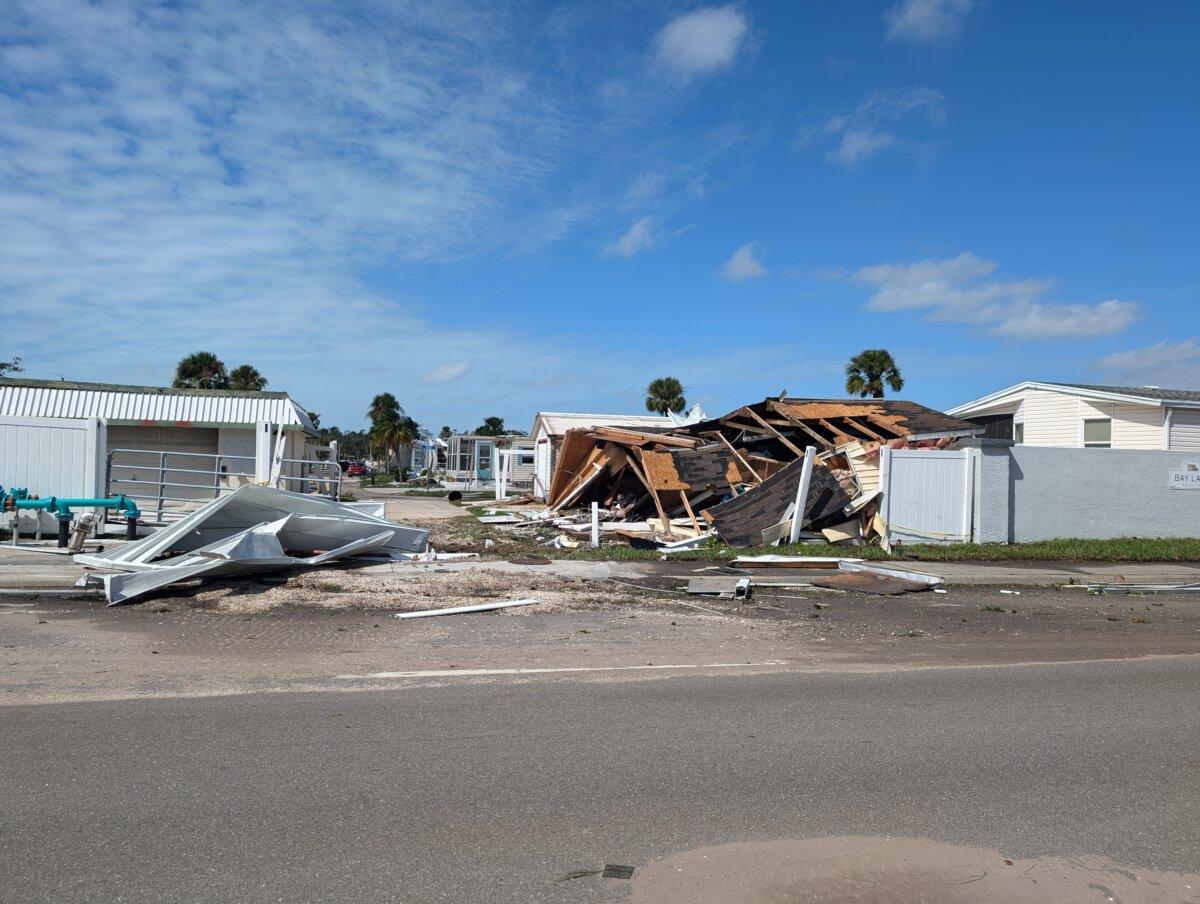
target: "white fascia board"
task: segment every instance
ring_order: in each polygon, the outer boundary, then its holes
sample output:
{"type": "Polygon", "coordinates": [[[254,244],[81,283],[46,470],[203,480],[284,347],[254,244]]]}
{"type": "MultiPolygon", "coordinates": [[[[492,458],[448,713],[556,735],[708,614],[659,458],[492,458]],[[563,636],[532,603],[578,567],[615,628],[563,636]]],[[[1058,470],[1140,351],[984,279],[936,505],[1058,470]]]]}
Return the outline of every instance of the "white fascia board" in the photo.
{"type": "Polygon", "coordinates": [[[983,408],[989,408],[1013,400],[1019,400],[1020,395],[1027,389],[1038,384],[1023,382],[946,410],[946,414],[957,417],[970,413],[974,413],[983,408]]]}
{"type": "MultiPolygon", "coordinates": [[[[1122,393],[1080,388],[1033,381],[1027,381],[945,411],[952,416],[961,416],[977,412],[981,409],[988,408],[1008,401],[1010,396],[1018,396],[1030,388],[1076,396],[1084,398],[1118,402],[1149,407],[1162,407],[1166,404],[1176,404],[1157,399],[1127,395],[1122,393]]],[[[1192,404],[1200,408],[1200,404],[1192,404]]]]}

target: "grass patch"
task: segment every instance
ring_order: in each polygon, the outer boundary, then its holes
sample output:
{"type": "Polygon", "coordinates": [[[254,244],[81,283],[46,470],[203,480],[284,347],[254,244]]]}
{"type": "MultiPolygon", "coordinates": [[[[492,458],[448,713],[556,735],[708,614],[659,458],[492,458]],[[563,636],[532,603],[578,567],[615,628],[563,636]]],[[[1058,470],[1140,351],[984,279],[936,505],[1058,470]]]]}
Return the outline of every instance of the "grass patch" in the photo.
{"type": "Polygon", "coordinates": [[[380,487],[389,487],[393,485],[397,482],[394,474],[389,472],[377,472],[373,478],[365,477],[361,479],[361,484],[364,488],[369,486],[380,487]]]}
{"type": "MultiPolygon", "coordinates": [[[[678,560],[725,561],[736,557],[770,554],[861,558],[868,561],[993,562],[1016,561],[1177,562],[1200,561],[1200,539],[1182,538],[1124,538],[1097,540],[1068,538],[1019,544],[908,545],[896,548],[890,554],[877,546],[868,545],[859,547],[816,543],[734,549],[719,543],[691,551],[672,554],[669,558],[678,560]]],[[[546,555],[592,560],[654,560],[662,554],[653,550],[636,550],[626,546],[604,546],[599,549],[583,548],[575,550],[551,551],[546,555]]]]}
{"type": "Polygon", "coordinates": [[[897,548],[891,558],[934,561],[1052,561],[1163,562],[1200,561],[1200,538],[1118,538],[1105,540],[1068,538],[1019,544],[957,544],[941,546],[914,545],[897,548]]]}

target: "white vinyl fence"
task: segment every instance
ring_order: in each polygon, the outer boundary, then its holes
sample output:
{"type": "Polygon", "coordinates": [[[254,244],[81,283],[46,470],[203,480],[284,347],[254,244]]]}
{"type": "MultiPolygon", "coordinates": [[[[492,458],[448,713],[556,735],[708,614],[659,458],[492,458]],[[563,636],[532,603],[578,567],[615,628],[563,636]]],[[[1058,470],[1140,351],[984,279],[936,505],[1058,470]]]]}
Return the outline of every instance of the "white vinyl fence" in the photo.
{"type": "Polygon", "coordinates": [[[105,423],[99,418],[65,419],[0,416],[0,484],[7,490],[15,487],[28,489],[30,493],[43,497],[51,496],[81,498],[94,498],[104,490],[105,423]]]}
{"type": "Polygon", "coordinates": [[[975,492],[975,449],[937,450],[913,449],[894,450],[885,447],[881,452],[880,487],[882,491],[881,516],[887,528],[883,544],[888,548],[894,543],[955,543],[971,541],[975,492]]]}

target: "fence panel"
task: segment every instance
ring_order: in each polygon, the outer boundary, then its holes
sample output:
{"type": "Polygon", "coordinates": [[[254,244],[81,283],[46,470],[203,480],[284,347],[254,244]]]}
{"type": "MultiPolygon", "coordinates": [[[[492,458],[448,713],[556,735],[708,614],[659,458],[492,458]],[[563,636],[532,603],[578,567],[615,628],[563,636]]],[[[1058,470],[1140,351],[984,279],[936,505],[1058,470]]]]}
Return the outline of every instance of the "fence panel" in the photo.
{"type": "Polygon", "coordinates": [[[894,450],[884,448],[881,461],[882,516],[887,526],[885,546],[900,543],[950,543],[971,541],[974,491],[974,457],[969,449],[951,451],[914,449],[894,450]]]}

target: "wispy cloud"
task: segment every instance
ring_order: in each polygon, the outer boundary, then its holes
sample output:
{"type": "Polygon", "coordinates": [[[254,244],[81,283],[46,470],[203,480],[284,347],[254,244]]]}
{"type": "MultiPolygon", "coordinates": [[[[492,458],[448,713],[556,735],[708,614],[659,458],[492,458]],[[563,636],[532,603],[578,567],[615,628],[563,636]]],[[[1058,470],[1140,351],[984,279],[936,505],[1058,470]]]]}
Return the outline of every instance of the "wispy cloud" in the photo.
{"type": "Polygon", "coordinates": [[[877,92],[848,112],[833,115],[805,128],[797,138],[797,144],[802,147],[815,144],[827,146],[826,159],[851,170],[887,148],[895,148],[925,158],[934,148],[928,141],[919,141],[899,135],[899,126],[907,121],[911,130],[913,121],[936,127],[944,124],[946,116],[944,98],[939,92],[927,88],[905,87],[877,92]]]}
{"type": "Polygon", "coordinates": [[[1053,281],[1044,279],[1003,280],[996,278],[997,263],[965,252],[953,258],[906,263],[881,264],[860,269],[852,275],[854,281],[874,287],[874,292],[867,304],[868,309],[882,312],[923,311],[930,320],[986,326],[992,333],[1019,339],[1052,339],[1085,338],[1121,332],[1140,316],[1140,304],[1132,301],[1109,300],[1094,304],[1064,304],[1043,300],[1053,281]]]}
{"type": "Polygon", "coordinates": [[[758,279],[767,275],[768,271],[757,257],[756,242],[750,242],[738,247],[722,268],[722,273],[726,279],[736,282],[758,279]]]}
{"type": "Polygon", "coordinates": [[[748,37],[749,24],[744,13],[735,6],[702,8],[679,16],[666,25],[655,38],[655,60],[659,67],[680,82],[728,69],[732,66],[748,37]]]}
{"type": "Polygon", "coordinates": [[[1177,342],[1162,341],[1148,347],[1112,353],[1097,360],[1094,368],[1108,380],[1127,385],[1157,385],[1165,388],[1186,389],[1200,388],[1200,346],[1194,337],[1177,342]]]}
{"type": "Polygon", "coordinates": [[[656,224],[652,217],[646,216],[634,222],[624,234],[604,248],[606,254],[629,258],[642,251],[650,250],[657,245],[660,237],[656,224]]]}
{"type": "MultiPolygon", "coordinates": [[[[555,338],[504,337],[439,322],[404,286],[408,273],[481,255],[532,252],[624,209],[609,180],[579,177],[601,134],[638,134],[629,115],[585,106],[589,91],[533,64],[517,36],[528,22],[499,3],[482,11],[469,1],[400,5],[370,0],[334,15],[307,0],[245,5],[208,0],[148,7],[133,0],[15,0],[7,5],[0,68],[0,329],[32,337],[59,334],[63,323],[111,348],[134,335],[139,355],[115,370],[109,362],[22,347],[30,366],[67,367],[72,377],[162,381],[182,352],[210,346],[230,360],[249,360],[327,419],[357,416],[346,386],[361,394],[449,374],[447,362],[470,362],[471,402],[506,401],[523,382],[510,363],[521,356],[570,371],[576,357],[555,338]],[[314,378],[326,368],[339,374],[337,381],[314,378]]],[[[424,385],[422,406],[466,405],[453,379],[424,385]]],[[[603,178],[625,181],[645,165],[612,155],[603,178]]]]}
{"type": "Polygon", "coordinates": [[[961,32],[967,15],[979,4],[977,0],[904,0],[884,13],[887,41],[905,41],[924,44],[935,44],[954,40],[961,32]]]}
{"type": "Polygon", "coordinates": [[[432,383],[453,381],[467,373],[470,368],[470,361],[460,361],[440,365],[425,373],[422,378],[426,382],[432,383]]]}

